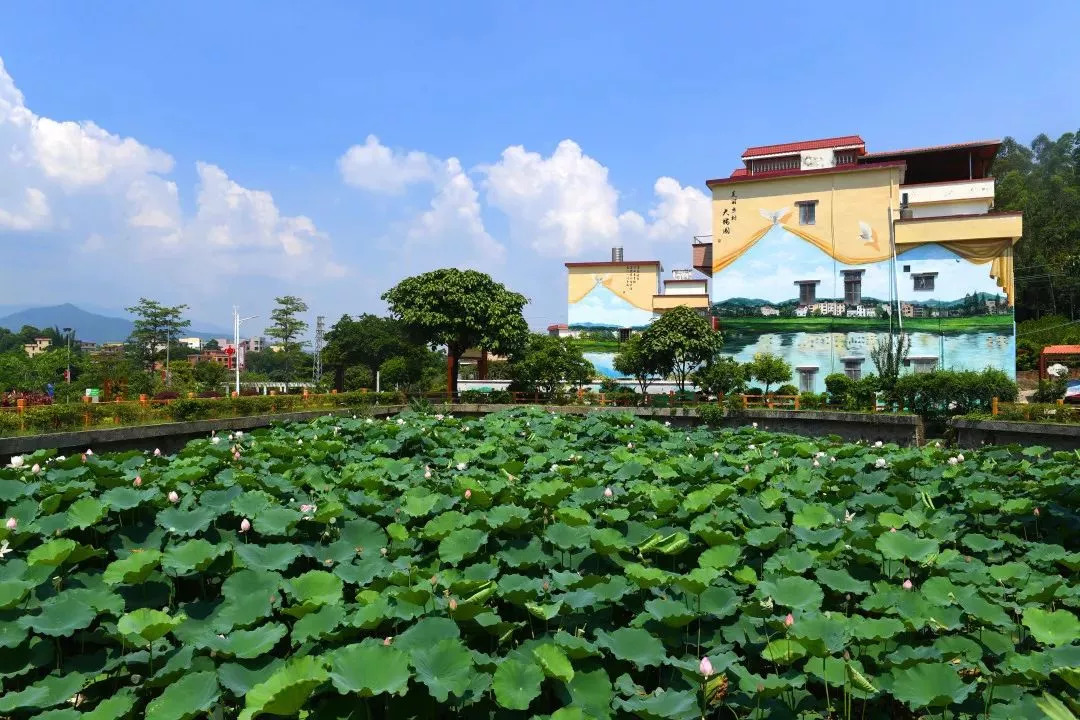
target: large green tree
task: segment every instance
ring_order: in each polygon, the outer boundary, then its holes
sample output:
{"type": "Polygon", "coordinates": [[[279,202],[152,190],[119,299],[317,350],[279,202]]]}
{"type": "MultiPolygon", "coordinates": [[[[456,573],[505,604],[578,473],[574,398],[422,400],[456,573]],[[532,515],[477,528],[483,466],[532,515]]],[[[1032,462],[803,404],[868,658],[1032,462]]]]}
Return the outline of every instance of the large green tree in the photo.
{"type": "Polygon", "coordinates": [[[591,363],[585,359],[579,347],[570,340],[544,334],[532,334],[524,349],[515,356],[511,363],[510,370],[514,383],[521,388],[533,389],[549,397],[554,395],[562,389],[564,385],[580,386],[588,382],[593,378],[595,371],[591,363]]]}
{"type": "Polygon", "coordinates": [[[172,356],[168,351],[171,347],[170,343],[177,338],[182,331],[190,326],[190,320],[183,317],[188,305],[168,306],[146,298],[140,298],[136,305],[124,309],[135,316],[132,332],[128,340],[129,350],[148,373],[152,373],[155,363],[164,355],[168,363],[172,356]]]}
{"type": "Polygon", "coordinates": [[[699,366],[705,363],[715,356],[720,349],[721,335],[713,330],[708,321],[694,309],[686,306],[679,306],[665,312],[642,332],[642,350],[649,359],[653,367],[660,368],[664,374],[672,374],[680,391],[684,390],[689,374],[699,366]]]}
{"type": "Polygon", "coordinates": [[[769,353],[761,352],[754,355],[752,360],[747,366],[747,370],[752,377],[764,385],[764,395],[768,397],[770,387],[775,384],[787,383],[792,377],[792,367],[781,356],[769,353]]]}
{"type": "Polygon", "coordinates": [[[654,378],[664,374],[665,369],[657,365],[656,359],[646,354],[642,348],[642,335],[634,334],[626,341],[622,343],[613,361],[614,369],[625,376],[634,378],[644,396],[647,392],[647,388],[654,378]]]}
{"type": "Polygon", "coordinates": [[[299,316],[308,311],[308,306],[303,300],[295,296],[287,295],[275,298],[276,307],[271,312],[271,325],[264,330],[267,335],[280,341],[284,355],[284,364],[286,389],[293,378],[292,373],[295,357],[304,343],[299,339],[308,328],[308,323],[299,316]]]}
{"type": "Polygon", "coordinates": [[[1063,134],[1055,140],[1042,133],[1027,147],[1008,136],[1003,142],[993,168],[996,179],[995,211],[1022,211],[1024,215],[1023,239],[1015,246],[1014,264],[1016,293],[1015,308],[1017,321],[1053,314],[1065,315],[1070,321],[1080,318],[1080,132],[1063,134]]]}
{"type": "Polygon", "coordinates": [[[502,355],[512,355],[524,347],[529,337],[528,327],[521,311],[528,300],[522,295],[511,291],[485,274],[477,271],[445,268],[404,279],[381,296],[387,303],[392,316],[401,322],[410,336],[435,348],[445,346],[453,365],[449,391],[456,394],[459,360],[467,349],[477,347],[502,355]]]}

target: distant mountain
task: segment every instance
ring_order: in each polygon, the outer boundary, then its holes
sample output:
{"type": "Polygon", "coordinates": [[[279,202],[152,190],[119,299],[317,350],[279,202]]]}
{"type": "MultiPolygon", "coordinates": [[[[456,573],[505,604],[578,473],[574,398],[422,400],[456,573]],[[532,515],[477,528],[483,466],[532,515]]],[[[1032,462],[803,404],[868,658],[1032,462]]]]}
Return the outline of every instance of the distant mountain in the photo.
{"type": "MultiPolygon", "coordinates": [[[[124,318],[107,316],[89,312],[69,303],[55,306],[23,309],[0,317],[0,326],[16,332],[24,326],[29,325],[40,329],[53,327],[60,328],[70,327],[75,329],[76,339],[100,343],[124,341],[130,336],[133,326],[132,320],[124,318]]],[[[185,331],[185,336],[196,336],[204,338],[219,337],[226,333],[217,332],[193,331],[185,331]]]]}
{"type": "Polygon", "coordinates": [[[754,307],[756,307],[775,304],[767,300],[738,297],[734,297],[715,303],[718,306],[754,307]]]}

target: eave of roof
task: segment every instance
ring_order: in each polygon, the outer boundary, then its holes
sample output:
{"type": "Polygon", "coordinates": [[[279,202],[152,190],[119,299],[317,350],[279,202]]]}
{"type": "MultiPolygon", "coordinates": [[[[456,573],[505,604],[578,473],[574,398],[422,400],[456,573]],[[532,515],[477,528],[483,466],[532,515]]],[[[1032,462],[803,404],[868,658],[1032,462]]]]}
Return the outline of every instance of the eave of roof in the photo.
{"type": "Polygon", "coordinates": [[[906,167],[906,163],[900,159],[899,161],[854,164],[807,170],[798,169],[773,171],[735,177],[712,179],[705,181],[708,187],[730,184],[752,182],[787,177],[797,177],[836,173],[854,172],[883,169],[893,167],[906,167]]]}

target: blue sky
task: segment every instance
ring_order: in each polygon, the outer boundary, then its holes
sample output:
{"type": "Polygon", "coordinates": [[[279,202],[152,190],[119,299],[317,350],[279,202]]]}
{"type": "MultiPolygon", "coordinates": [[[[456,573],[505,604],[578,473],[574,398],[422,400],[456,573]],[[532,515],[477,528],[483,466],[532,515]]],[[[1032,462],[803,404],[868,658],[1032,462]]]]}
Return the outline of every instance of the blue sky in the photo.
{"type": "Polygon", "coordinates": [[[1080,127],[1080,56],[1074,42],[1080,4],[1062,0],[1023,5],[1001,2],[828,3],[681,3],[412,3],[400,8],[339,2],[5,3],[0,8],[0,258],[5,269],[0,305],[63,302],[120,308],[143,295],[191,305],[194,318],[226,325],[231,304],[265,316],[275,295],[298,294],[333,321],[344,312],[381,311],[378,295],[403,275],[448,265],[482,268],[532,299],[526,315],[535,327],[566,320],[565,260],[604,258],[615,243],[636,259],[659,258],[667,269],[688,265],[690,235],[709,226],[704,179],[729,174],[747,145],[857,133],[875,150],[1012,135],[1026,142],[1040,131],[1055,136],[1080,127]]]}

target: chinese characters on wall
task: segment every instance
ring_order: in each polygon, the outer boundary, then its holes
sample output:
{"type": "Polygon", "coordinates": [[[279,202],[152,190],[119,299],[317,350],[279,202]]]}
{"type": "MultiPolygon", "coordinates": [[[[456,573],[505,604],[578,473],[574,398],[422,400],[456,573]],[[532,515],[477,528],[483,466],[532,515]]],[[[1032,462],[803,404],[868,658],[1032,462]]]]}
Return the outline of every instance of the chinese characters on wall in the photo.
{"type": "Polygon", "coordinates": [[[731,232],[731,228],[734,224],[736,220],[737,206],[737,198],[735,190],[731,192],[729,207],[723,209],[721,213],[721,223],[722,227],[721,232],[722,235],[729,235],[731,232]]]}

